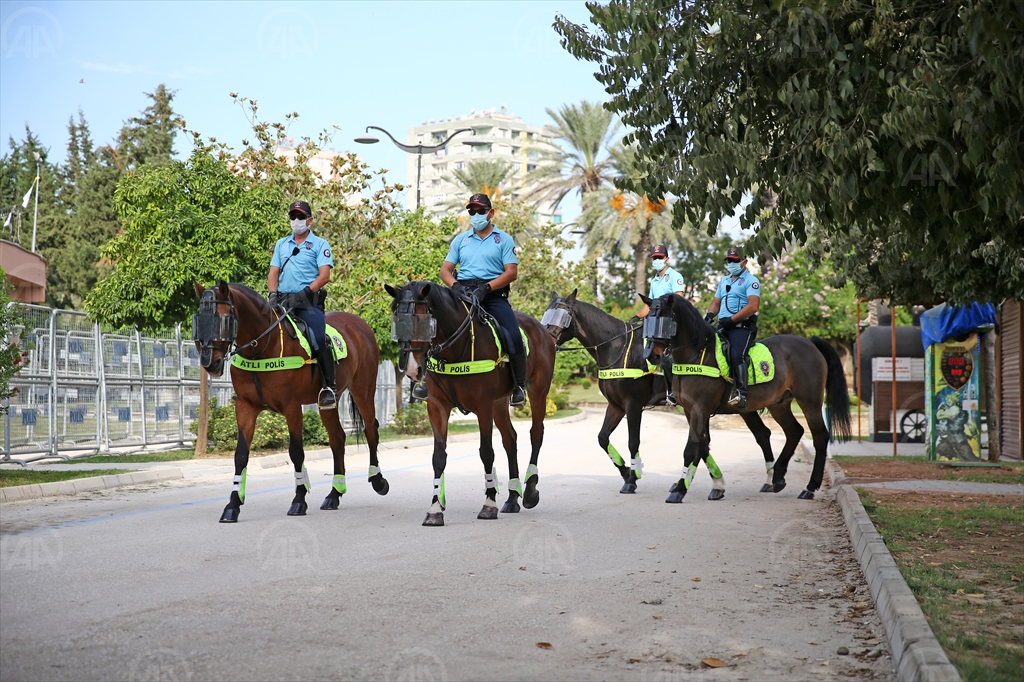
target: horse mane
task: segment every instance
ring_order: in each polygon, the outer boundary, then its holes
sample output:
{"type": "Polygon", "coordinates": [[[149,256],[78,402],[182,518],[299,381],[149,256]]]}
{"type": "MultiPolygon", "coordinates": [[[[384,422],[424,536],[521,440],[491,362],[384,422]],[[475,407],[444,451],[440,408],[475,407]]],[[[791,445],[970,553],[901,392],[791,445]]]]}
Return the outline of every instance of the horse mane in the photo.
{"type": "Polygon", "coordinates": [[[687,299],[674,294],[669,294],[672,298],[672,306],[680,315],[684,327],[692,330],[694,343],[701,348],[706,346],[715,333],[715,329],[703,319],[696,307],[687,299]]]}
{"type": "Polygon", "coordinates": [[[269,304],[264,297],[253,289],[246,285],[241,283],[229,283],[229,289],[235,294],[240,295],[244,298],[248,299],[254,306],[258,312],[264,312],[269,311],[269,304]]]}

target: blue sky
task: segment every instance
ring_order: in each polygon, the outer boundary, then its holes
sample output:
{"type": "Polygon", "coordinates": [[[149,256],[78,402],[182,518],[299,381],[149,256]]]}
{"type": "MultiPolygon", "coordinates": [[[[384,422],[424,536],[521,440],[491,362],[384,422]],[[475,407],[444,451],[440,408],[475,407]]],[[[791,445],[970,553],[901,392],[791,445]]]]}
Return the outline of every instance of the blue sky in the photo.
{"type": "MultiPolygon", "coordinates": [[[[0,131],[5,151],[8,137],[22,138],[26,122],[50,149],[51,161],[65,158],[67,119],[82,107],[97,143],[111,142],[124,121],[148,104],[144,94],[163,82],[177,93],[173,105],[191,129],[236,146],[250,134],[243,112],[228,96],[229,91],[257,100],[264,119],[283,122],[285,113],[299,111],[300,117],[289,130],[296,138],[338,125],[333,148],[355,150],[374,168],[389,168],[391,181],[405,182],[405,154],[387,143],[364,147],[351,141],[367,124],[380,125],[404,139],[406,129],[425,120],[504,105],[529,123],[546,123],[545,108],[587,99],[603,102],[605,95],[589,64],[578,62],[560,47],[551,20],[560,13],[577,22],[589,18],[583,2],[396,2],[292,3],[270,2],[1,2],[0,8],[0,131]]],[[[175,150],[179,156],[189,151],[189,143],[180,136],[175,150]]],[[[579,209],[571,201],[565,205],[567,223],[579,209]]]]}

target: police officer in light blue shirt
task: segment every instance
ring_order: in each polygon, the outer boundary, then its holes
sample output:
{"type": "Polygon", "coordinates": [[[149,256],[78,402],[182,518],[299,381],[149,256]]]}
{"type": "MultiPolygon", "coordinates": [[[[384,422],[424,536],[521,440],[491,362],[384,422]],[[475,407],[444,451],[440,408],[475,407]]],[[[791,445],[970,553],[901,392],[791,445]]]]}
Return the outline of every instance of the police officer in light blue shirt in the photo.
{"type": "MultiPolygon", "coordinates": [[[[668,293],[675,293],[682,297],[685,290],[683,277],[668,265],[668,254],[666,246],[662,244],[653,247],[649,256],[655,274],[650,281],[649,297],[653,299],[668,293]]],[[[670,353],[665,353],[662,362],[662,367],[667,385],[665,403],[670,406],[675,406],[677,403],[672,393],[672,369],[672,357],[670,353]]],[[[649,306],[645,305],[637,314],[637,318],[644,319],[649,313],[649,306]]]]}
{"type": "MultiPolygon", "coordinates": [[[[506,333],[505,337],[510,346],[508,353],[515,383],[510,399],[512,406],[523,406],[526,401],[527,356],[517,320],[508,299],[511,284],[518,278],[518,261],[514,242],[511,236],[495,226],[492,221],[495,213],[487,194],[477,193],[470,197],[467,206],[472,229],[457,235],[453,240],[440,271],[441,280],[455,292],[473,295],[485,310],[494,317],[506,333]]],[[[417,387],[413,396],[420,397],[425,391],[417,387]]]]}
{"type": "Polygon", "coordinates": [[[292,235],[279,239],[275,246],[268,277],[269,302],[273,306],[291,310],[291,314],[307,323],[312,346],[322,377],[323,387],[318,398],[318,408],[323,409],[337,408],[334,356],[326,341],[326,328],[324,308],[325,294],[323,287],[330,279],[333,262],[332,251],[327,241],[313,234],[310,229],[313,221],[310,205],[304,201],[295,201],[289,207],[288,213],[292,229],[292,235]]]}
{"type": "Polygon", "coordinates": [[[747,400],[748,360],[746,355],[756,336],[756,324],[760,298],[760,287],[758,279],[746,269],[747,259],[741,257],[736,248],[729,248],[725,260],[729,274],[720,281],[708,313],[705,319],[713,325],[716,315],[720,332],[729,342],[729,361],[734,381],[734,389],[727,403],[739,409],[745,409],[747,400]]]}

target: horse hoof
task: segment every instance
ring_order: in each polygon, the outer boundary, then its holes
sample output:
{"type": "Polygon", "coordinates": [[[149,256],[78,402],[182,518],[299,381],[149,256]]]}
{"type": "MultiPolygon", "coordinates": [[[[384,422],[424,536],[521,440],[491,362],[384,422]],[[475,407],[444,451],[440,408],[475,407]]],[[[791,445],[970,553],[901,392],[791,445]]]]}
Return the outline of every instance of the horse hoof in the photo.
{"type": "Polygon", "coordinates": [[[495,507],[484,505],[479,513],[477,518],[483,520],[494,520],[498,518],[498,509],[495,507]]]}
{"type": "Polygon", "coordinates": [[[761,493],[773,492],[773,485],[771,484],[766,483],[764,484],[763,484],[760,490],[761,493]]]}
{"type": "Polygon", "coordinates": [[[219,522],[222,523],[237,523],[240,509],[236,507],[226,507],[221,515],[219,522]]]}
{"type": "Polygon", "coordinates": [[[815,493],[809,490],[805,490],[798,494],[798,499],[810,500],[814,500],[815,493]]]}
{"type": "Polygon", "coordinates": [[[537,506],[539,502],[540,496],[537,490],[538,476],[533,476],[528,480],[523,497],[523,506],[527,509],[531,509],[537,506]]]}
{"type": "Polygon", "coordinates": [[[725,496],[725,491],[717,489],[712,489],[708,497],[709,500],[722,500],[725,496]]]}
{"type": "Polygon", "coordinates": [[[681,493],[673,491],[666,499],[665,502],[675,504],[682,503],[684,497],[681,493]]]}
{"type": "Polygon", "coordinates": [[[430,513],[428,512],[422,525],[425,526],[444,526],[443,512],[435,513],[430,513]]]}
{"type": "Polygon", "coordinates": [[[293,502],[287,513],[288,516],[302,516],[306,515],[307,509],[307,504],[304,502],[293,502]]]}
{"type": "Polygon", "coordinates": [[[678,481],[671,486],[669,493],[673,493],[677,492],[679,486],[678,481]]]}
{"type": "Polygon", "coordinates": [[[388,491],[390,491],[391,487],[386,478],[380,474],[377,474],[370,482],[374,485],[374,493],[382,496],[387,495],[388,491]],[[373,480],[378,478],[380,480],[373,480]]]}
{"type": "Polygon", "coordinates": [[[320,508],[322,510],[338,510],[340,503],[340,497],[334,498],[327,496],[324,500],[320,508]]]}
{"type": "Polygon", "coordinates": [[[502,508],[500,513],[516,513],[520,512],[520,505],[515,501],[511,500],[506,502],[502,508]]]}
{"type": "Polygon", "coordinates": [[[787,485],[785,480],[774,483],[773,487],[772,492],[777,493],[781,492],[787,485]]]}
{"type": "Polygon", "coordinates": [[[620,494],[635,494],[637,487],[635,483],[631,483],[627,482],[628,483],[624,484],[620,490],[620,494]]]}

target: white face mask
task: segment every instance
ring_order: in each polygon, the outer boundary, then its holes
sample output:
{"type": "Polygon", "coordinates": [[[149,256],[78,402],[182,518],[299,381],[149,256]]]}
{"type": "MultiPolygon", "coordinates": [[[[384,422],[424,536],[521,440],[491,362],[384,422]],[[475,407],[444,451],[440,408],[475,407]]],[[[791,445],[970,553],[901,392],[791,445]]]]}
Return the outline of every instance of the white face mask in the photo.
{"type": "Polygon", "coordinates": [[[309,229],[306,223],[306,219],[292,219],[290,222],[294,235],[299,235],[305,233],[309,229]]]}

